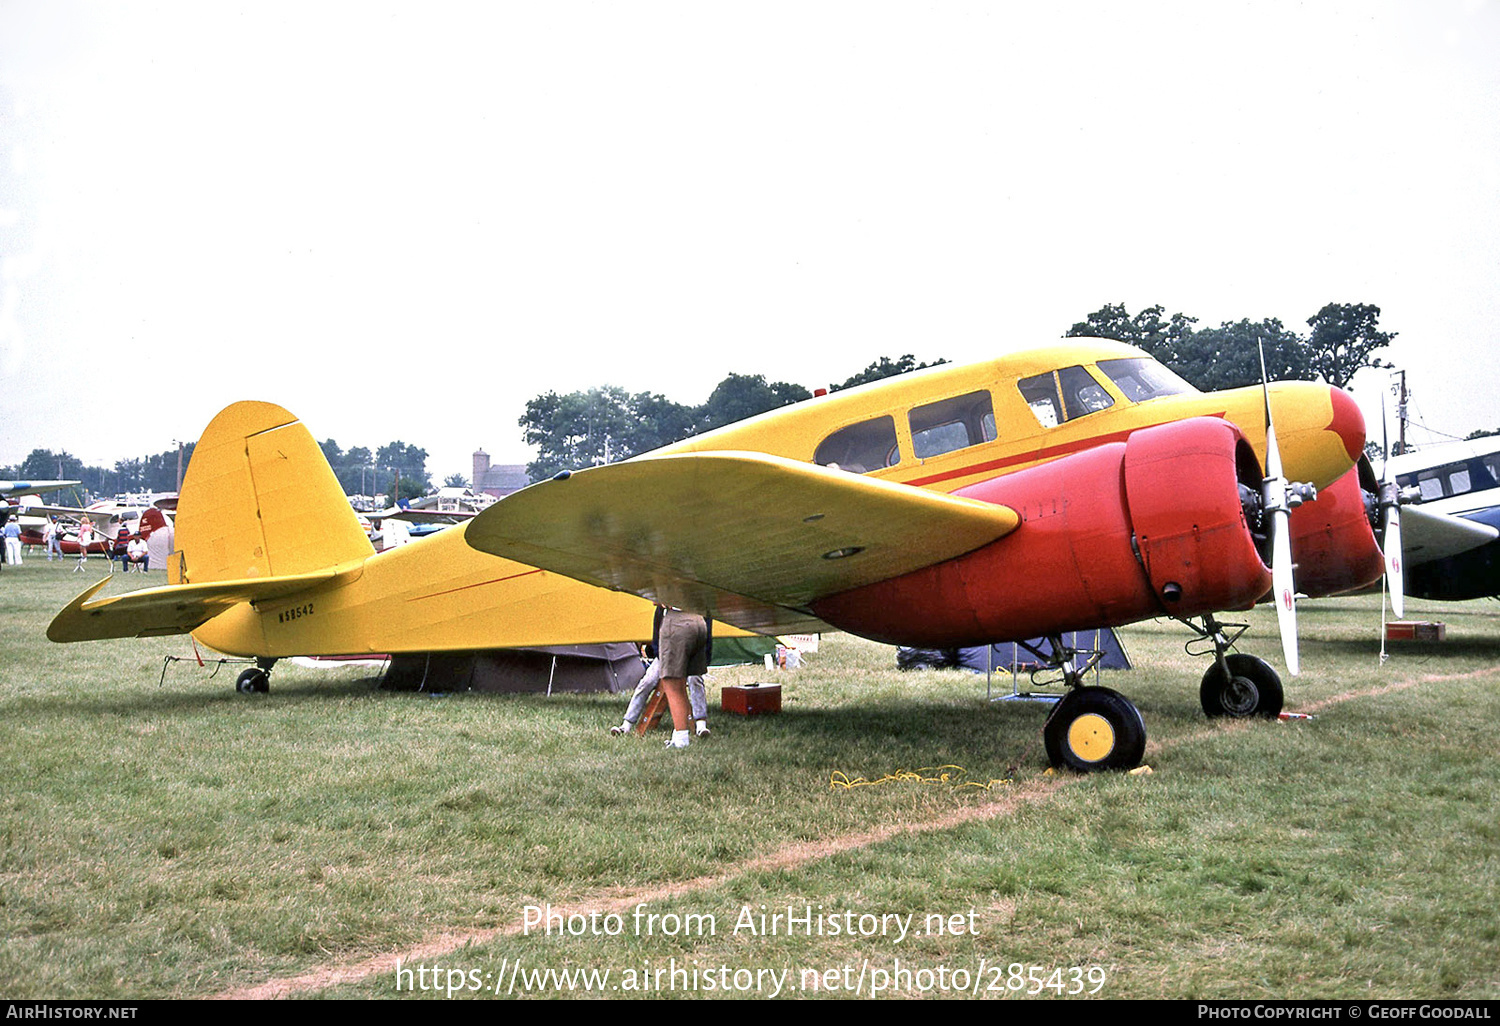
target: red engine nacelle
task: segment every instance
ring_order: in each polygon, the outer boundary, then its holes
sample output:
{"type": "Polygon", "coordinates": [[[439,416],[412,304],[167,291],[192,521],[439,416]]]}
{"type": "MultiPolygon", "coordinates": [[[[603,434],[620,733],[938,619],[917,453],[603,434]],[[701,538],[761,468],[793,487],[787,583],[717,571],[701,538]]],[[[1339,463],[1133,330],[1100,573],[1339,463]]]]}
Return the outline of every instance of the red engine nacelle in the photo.
{"type": "Polygon", "coordinates": [[[1373,509],[1379,486],[1368,460],[1362,457],[1351,470],[1332,485],[1320,491],[1316,500],[1290,511],[1290,524],[1295,584],[1298,591],[1314,598],[1354,590],[1377,582],[1384,570],[1384,559],[1371,522],[1373,509]]]}
{"type": "Polygon", "coordinates": [[[957,494],[1013,508],[1023,521],[1011,534],[969,554],[919,571],[819,600],[811,606],[820,619],[853,633],[889,643],[942,647],[1025,639],[1049,634],[1117,625],[1164,614],[1187,616],[1250,605],[1270,588],[1271,576],[1246,523],[1239,486],[1258,491],[1261,473],[1252,449],[1232,424],[1218,418],[1199,418],[1138,430],[1127,439],[962,489],[957,494]]]}

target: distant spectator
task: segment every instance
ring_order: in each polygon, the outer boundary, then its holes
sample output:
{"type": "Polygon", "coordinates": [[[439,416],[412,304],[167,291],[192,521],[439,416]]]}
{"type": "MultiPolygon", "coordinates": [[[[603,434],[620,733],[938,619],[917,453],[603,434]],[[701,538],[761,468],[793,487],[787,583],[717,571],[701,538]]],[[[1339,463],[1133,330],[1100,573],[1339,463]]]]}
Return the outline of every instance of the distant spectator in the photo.
{"type": "Polygon", "coordinates": [[[77,542],[79,546],[79,558],[74,570],[83,570],[85,567],[88,551],[94,540],[94,529],[91,521],[85,518],[80,525],[77,535],[77,542]]]}
{"type": "Polygon", "coordinates": [[[122,573],[128,569],[128,547],[130,536],[128,528],[121,527],[119,530],[110,550],[111,564],[117,559],[120,564],[120,569],[122,573]]]}
{"type": "Polygon", "coordinates": [[[12,517],[6,521],[3,529],[5,560],[12,565],[19,565],[21,561],[21,533],[19,524],[16,518],[12,517]]]}

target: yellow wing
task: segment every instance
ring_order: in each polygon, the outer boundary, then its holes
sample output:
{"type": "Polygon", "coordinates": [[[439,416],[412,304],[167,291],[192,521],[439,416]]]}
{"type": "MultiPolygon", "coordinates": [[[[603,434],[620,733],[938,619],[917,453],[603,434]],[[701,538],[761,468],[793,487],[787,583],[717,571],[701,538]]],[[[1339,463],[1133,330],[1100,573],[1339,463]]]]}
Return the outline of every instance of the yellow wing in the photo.
{"type": "Polygon", "coordinates": [[[479,550],[670,605],[693,609],[746,629],[768,634],[825,628],[806,608],[816,598],[901,575],[967,553],[1011,532],[1020,520],[1011,509],[764,454],[722,451],[649,457],[578,472],[521,490],[480,513],[465,529],[468,543],[479,550]]]}
{"type": "Polygon", "coordinates": [[[358,566],[341,571],[337,568],[304,574],[277,577],[155,587],[96,601],[92,598],[111,579],[107,577],[87,589],[55,616],[46,633],[53,642],[68,642],[154,636],[188,633],[240,602],[273,600],[304,592],[359,572],[358,566]]]}

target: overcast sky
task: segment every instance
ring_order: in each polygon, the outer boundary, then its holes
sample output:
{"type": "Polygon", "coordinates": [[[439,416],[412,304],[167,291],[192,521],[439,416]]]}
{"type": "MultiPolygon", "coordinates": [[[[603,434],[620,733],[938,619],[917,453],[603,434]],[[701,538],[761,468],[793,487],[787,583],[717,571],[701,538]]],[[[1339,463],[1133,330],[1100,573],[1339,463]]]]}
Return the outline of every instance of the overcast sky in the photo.
{"type": "MultiPolygon", "coordinates": [[[[528,460],[516,421],[533,395],[613,384],[696,404],[731,370],[814,387],[846,377],[881,355],[969,360],[1049,341],[1105,302],[1182,311],[1205,325],[1275,316],[1298,333],[1326,302],[1375,303],[1427,422],[1454,435],[1500,424],[1500,6],[1482,0],[1124,3],[635,2],[395,3],[71,3],[0,0],[0,465],[50,447],[104,466],[194,439],[217,410],[237,398],[277,401],[301,417],[317,438],[374,447],[397,438],[427,448],[433,480],[468,471],[476,446],[501,463],[528,460]]],[[[1372,396],[1388,377],[1366,372],[1356,391],[1372,396]]]]}

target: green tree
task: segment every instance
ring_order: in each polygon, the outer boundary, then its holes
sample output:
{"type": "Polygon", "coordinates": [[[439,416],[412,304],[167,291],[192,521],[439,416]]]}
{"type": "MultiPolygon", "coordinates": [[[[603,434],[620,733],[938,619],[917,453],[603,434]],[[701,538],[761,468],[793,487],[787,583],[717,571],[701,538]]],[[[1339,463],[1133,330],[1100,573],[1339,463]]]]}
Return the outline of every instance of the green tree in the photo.
{"type": "Polygon", "coordinates": [[[1068,329],[1064,336],[1071,337],[1085,336],[1111,339],[1137,346],[1175,369],[1184,360],[1180,348],[1184,340],[1191,337],[1196,319],[1177,312],[1163,320],[1164,308],[1159,305],[1146,308],[1132,316],[1122,303],[1105,305],[1068,329]]]}
{"type": "Polygon", "coordinates": [[[383,446],[376,452],[375,459],[377,479],[382,489],[387,491],[393,501],[402,498],[414,498],[425,494],[431,489],[430,478],[425,466],[427,455],[426,450],[397,440],[383,446]]]}
{"type": "Polygon", "coordinates": [[[633,455],[639,426],[632,422],[631,396],[623,389],[613,385],[561,395],[552,391],[528,401],[525,414],[519,419],[525,443],[538,447],[538,458],[528,465],[528,473],[533,480],[542,480],[562,471],[597,466],[633,455]]]}
{"type": "Polygon", "coordinates": [[[1307,322],[1312,329],[1308,343],[1311,367],[1317,375],[1336,387],[1346,388],[1356,373],[1365,367],[1388,368],[1393,366],[1374,357],[1372,353],[1389,345],[1397,334],[1380,331],[1378,326],[1379,308],[1368,304],[1327,304],[1307,322]]]}
{"type": "Polygon", "coordinates": [[[628,440],[634,455],[686,438],[696,432],[698,423],[698,409],[675,402],[657,393],[638,393],[629,397],[629,410],[636,423],[638,433],[628,440]]]}
{"type": "Polygon", "coordinates": [[[905,354],[895,360],[885,357],[881,357],[856,374],[839,384],[831,386],[830,391],[838,391],[916,370],[946,364],[948,360],[941,358],[928,362],[917,363],[914,354],[905,354]]]}
{"type": "Polygon", "coordinates": [[[64,451],[54,452],[49,449],[34,449],[22,463],[14,476],[21,479],[85,480],[85,467],[80,459],[64,451]]]}
{"type": "Polygon", "coordinates": [[[346,494],[372,494],[377,491],[374,454],[367,447],[357,446],[346,451],[343,456],[343,470],[337,474],[346,494]]]}
{"type": "Polygon", "coordinates": [[[1314,328],[1310,338],[1304,338],[1285,328],[1279,320],[1225,322],[1217,328],[1194,329],[1197,319],[1178,313],[1164,319],[1162,306],[1148,307],[1132,317],[1123,304],[1106,305],[1066,331],[1066,336],[1094,336],[1119,340],[1142,348],[1195,386],[1208,391],[1257,384],[1260,380],[1260,343],[1264,345],[1267,377],[1272,380],[1324,380],[1342,389],[1362,366],[1389,366],[1372,357],[1373,351],[1386,346],[1395,335],[1378,331],[1378,306],[1329,304],[1307,323],[1314,328]]]}
{"type": "Polygon", "coordinates": [[[1310,380],[1317,377],[1308,362],[1307,347],[1301,338],[1289,331],[1274,317],[1258,322],[1243,320],[1236,323],[1225,322],[1218,327],[1193,331],[1176,343],[1177,357],[1171,368],[1195,386],[1206,391],[1235,388],[1258,384],[1261,380],[1260,354],[1263,345],[1267,377],[1271,380],[1310,380]]]}
{"type": "Polygon", "coordinates": [[[731,373],[718,384],[698,412],[698,420],[702,430],[709,430],[731,424],[786,405],[812,398],[811,392],[801,386],[784,382],[768,383],[764,375],[744,375],[731,373]]]}

